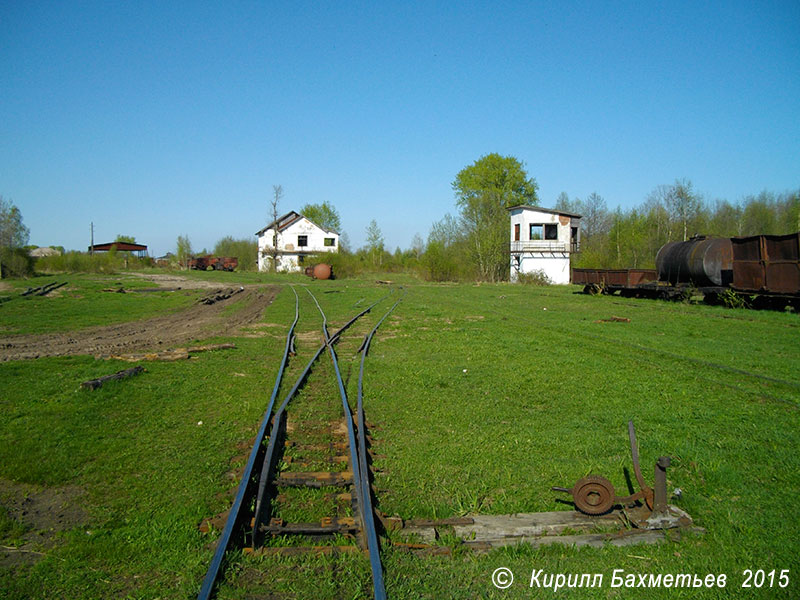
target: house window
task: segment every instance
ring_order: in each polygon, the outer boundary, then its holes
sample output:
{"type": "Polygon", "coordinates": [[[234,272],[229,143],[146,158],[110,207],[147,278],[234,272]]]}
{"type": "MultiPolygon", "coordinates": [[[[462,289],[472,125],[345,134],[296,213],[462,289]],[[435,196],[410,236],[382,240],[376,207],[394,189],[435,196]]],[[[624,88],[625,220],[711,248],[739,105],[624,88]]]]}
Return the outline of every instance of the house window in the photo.
{"type": "Polygon", "coordinates": [[[335,247],[335,238],[324,238],[324,246],[329,247],[335,247]]]}
{"type": "Polygon", "coordinates": [[[558,240],[558,229],[556,224],[544,224],[544,240],[558,240]]]}
{"type": "Polygon", "coordinates": [[[303,265],[305,261],[305,255],[298,255],[298,263],[299,265],[303,265]]]}
{"type": "Polygon", "coordinates": [[[520,241],[520,223],[519,225],[518,223],[514,225],[514,241],[520,241]]]}
{"type": "Polygon", "coordinates": [[[529,239],[533,241],[536,240],[543,240],[543,224],[530,224],[529,239]]]}
{"type": "Polygon", "coordinates": [[[308,236],[306,235],[298,235],[298,247],[304,247],[308,246],[308,236]]]}

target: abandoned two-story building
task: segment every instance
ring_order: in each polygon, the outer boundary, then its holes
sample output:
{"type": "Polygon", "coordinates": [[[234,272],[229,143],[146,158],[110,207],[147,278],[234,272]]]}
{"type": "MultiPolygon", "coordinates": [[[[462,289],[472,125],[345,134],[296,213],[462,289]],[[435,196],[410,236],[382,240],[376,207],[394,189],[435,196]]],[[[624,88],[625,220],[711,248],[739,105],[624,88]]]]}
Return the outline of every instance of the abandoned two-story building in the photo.
{"type": "Polygon", "coordinates": [[[294,211],[282,216],[257,232],[258,240],[258,271],[272,271],[272,261],[275,256],[278,271],[293,272],[302,271],[308,255],[326,252],[338,252],[339,246],[339,233],[319,226],[304,216],[294,211]]]}
{"type": "Polygon", "coordinates": [[[520,274],[542,273],[553,284],[570,284],[570,254],[579,251],[580,239],[580,215],[567,212],[521,205],[509,208],[511,232],[510,251],[510,281],[517,281],[520,274]]]}

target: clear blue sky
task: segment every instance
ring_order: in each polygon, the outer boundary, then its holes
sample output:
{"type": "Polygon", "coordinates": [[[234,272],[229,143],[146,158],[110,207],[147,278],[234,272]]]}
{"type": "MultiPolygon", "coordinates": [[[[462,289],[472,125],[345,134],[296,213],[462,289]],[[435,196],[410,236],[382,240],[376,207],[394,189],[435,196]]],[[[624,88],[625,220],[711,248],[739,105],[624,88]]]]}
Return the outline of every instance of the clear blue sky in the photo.
{"type": "Polygon", "coordinates": [[[539,184],[540,205],[552,206],[560,191],[581,199],[596,190],[612,208],[639,205],[656,186],[687,177],[706,198],[736,200],[763,190],[783,192],[800,188],[800,4],[797,0],[761,2],[482,2],[47,2],[12,0],[0,4],[0,194],[20,207],[33,243],[85,250],[93,220],[96,242],[112,241],[117,234],[133,235],[156,255],[173,250],[178,234],[188,234],[195,249],[210,248],[223,236],[248,237],[266,224],[273,184],[283,185],[282,213],[324,200],[336,206],[354,248],[363,245],[369,220],[377,220],[389,248],[408,247],[415,232],[426,238],[432,223],[455,209],[451,184],[459,170],[491,151],[519,158],[539,184]]]}

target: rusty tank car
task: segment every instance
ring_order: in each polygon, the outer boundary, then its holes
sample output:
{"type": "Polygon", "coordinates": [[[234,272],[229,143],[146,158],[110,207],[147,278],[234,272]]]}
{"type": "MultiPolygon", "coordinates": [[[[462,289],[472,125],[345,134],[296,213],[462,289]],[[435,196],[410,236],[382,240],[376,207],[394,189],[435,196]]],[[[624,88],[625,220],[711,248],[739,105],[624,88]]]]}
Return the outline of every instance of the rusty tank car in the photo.
{"type": "Polygon", "coordinates": [[[639,269],[572,269],[572,283],[582,285],[586,293],[619,294],[623,296],[683,300],[694,294],[702,295],[706,303],[717,304],[738,299],[739,305],[757,308],[773,308],[782,310],[789,306],[800,313],[800,232],[786,235],[763,235],[728,238],[716,238],[697,236],[685,242],[668,242],[657,252],[655,271],[639,269]]]}

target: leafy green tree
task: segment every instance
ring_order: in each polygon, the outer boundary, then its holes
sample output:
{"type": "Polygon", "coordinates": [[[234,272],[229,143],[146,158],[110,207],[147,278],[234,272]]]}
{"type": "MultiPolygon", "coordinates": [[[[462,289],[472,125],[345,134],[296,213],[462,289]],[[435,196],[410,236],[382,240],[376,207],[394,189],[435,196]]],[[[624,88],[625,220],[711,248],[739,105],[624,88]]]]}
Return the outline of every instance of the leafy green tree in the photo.
{"type": "Polygon", "coordinates": [[[783,232],[778,222],[778,208],[776,200],[773,194],[763,191],[756,197],[749,196],[746,200],[742,216],[743,230],[743,235],[777,234],[783,232]]]}
{"type": "Polygon", "coordinates": [[[538,186],[533,178],[529,178],[522,163],[513,156],[503,156],[494,153],[484,156],[458,173],[452,185],[468,242],[469,252],[479,280],[497,281],[508,277],[508,259],[509,217],[506,209],[516,205],[531,205],[538,200],[536,192],[538,186]]]}
{"type": "Polygon", "coordinates": [[[467,264],[466,253],[466,242],[459,221],[451,215],[448,214],[441,220],[433,224],[429,236],[422,263],[429,279],[436,281],[453,281],[458,280],[464,276],[468,270],[472,272],[471,265],[467,264]]]}
{"type": "Polygon", "coordinates": [[[785,230],[784,233],[800,232],[800,191],[798,191],[787,195],[783,203],[783,207],[781,221],[785,230]]]}
{"type": "Polygon", "coordinates": [[[300,211],[302,215],[321,227],[341,233],[341,219],[336,209],[326,201],[319,204],[306,204],[300,211]]]}
{"type": "Polygon", "coordinates": [[[118,234],[115,239],[115,242],[119,242],[135,244],[136,242],[135,237],[133,236],[124,235],[118,234]]]}
{"type": "Polygon", "coordinates": [[[720,237],[729,237],[742,235],[743,227],[742,210],[740,206],[733,205],[726,200],[717,200],[712,211],[712,215],[707,232],[708,234],[720,237]]]}
{"type": "Polygon", "coordinates": [[[29,230],[23,223],[21,212],[12,202],[0,196],[0,277],[9,276],[25,276],[33,272],[33,262],[24,246],[29,242],[29,230]]]}
{"type": "Polygon", "coordinates": [[[190,241],[188,235],[183,236],[179,234],[177,241],[176,256],[180,266],[184,269],[187,269],[189,260],[192,256],[192,246],[190,241]]]}
{"type": "Polygon", "coordinates": [[[218,257],[234,257],[238,259],[238,265],[237,269],[241,271],[253,271],[257,270],[258,243],[257,240],[247,239],[235,239],[231,236],[226,236],[217,242],[212,253],[218,257]]]}
{"type": "Polygon", "coordinates": [[[383,257],[384,249],[384,239],[381,231],[376,221],[373,218],[366,230],[367,236],[367,251],[370,256],[373,266],[380,266],[383,257]]]}
{"type": "Polygon", "coordinates": [[[6,200],[0,195],[0,247],[7,248],[20,248],[26,245],[29,239],[29,230],[23,223],[21,213],[11,200],[6,200]]]}

